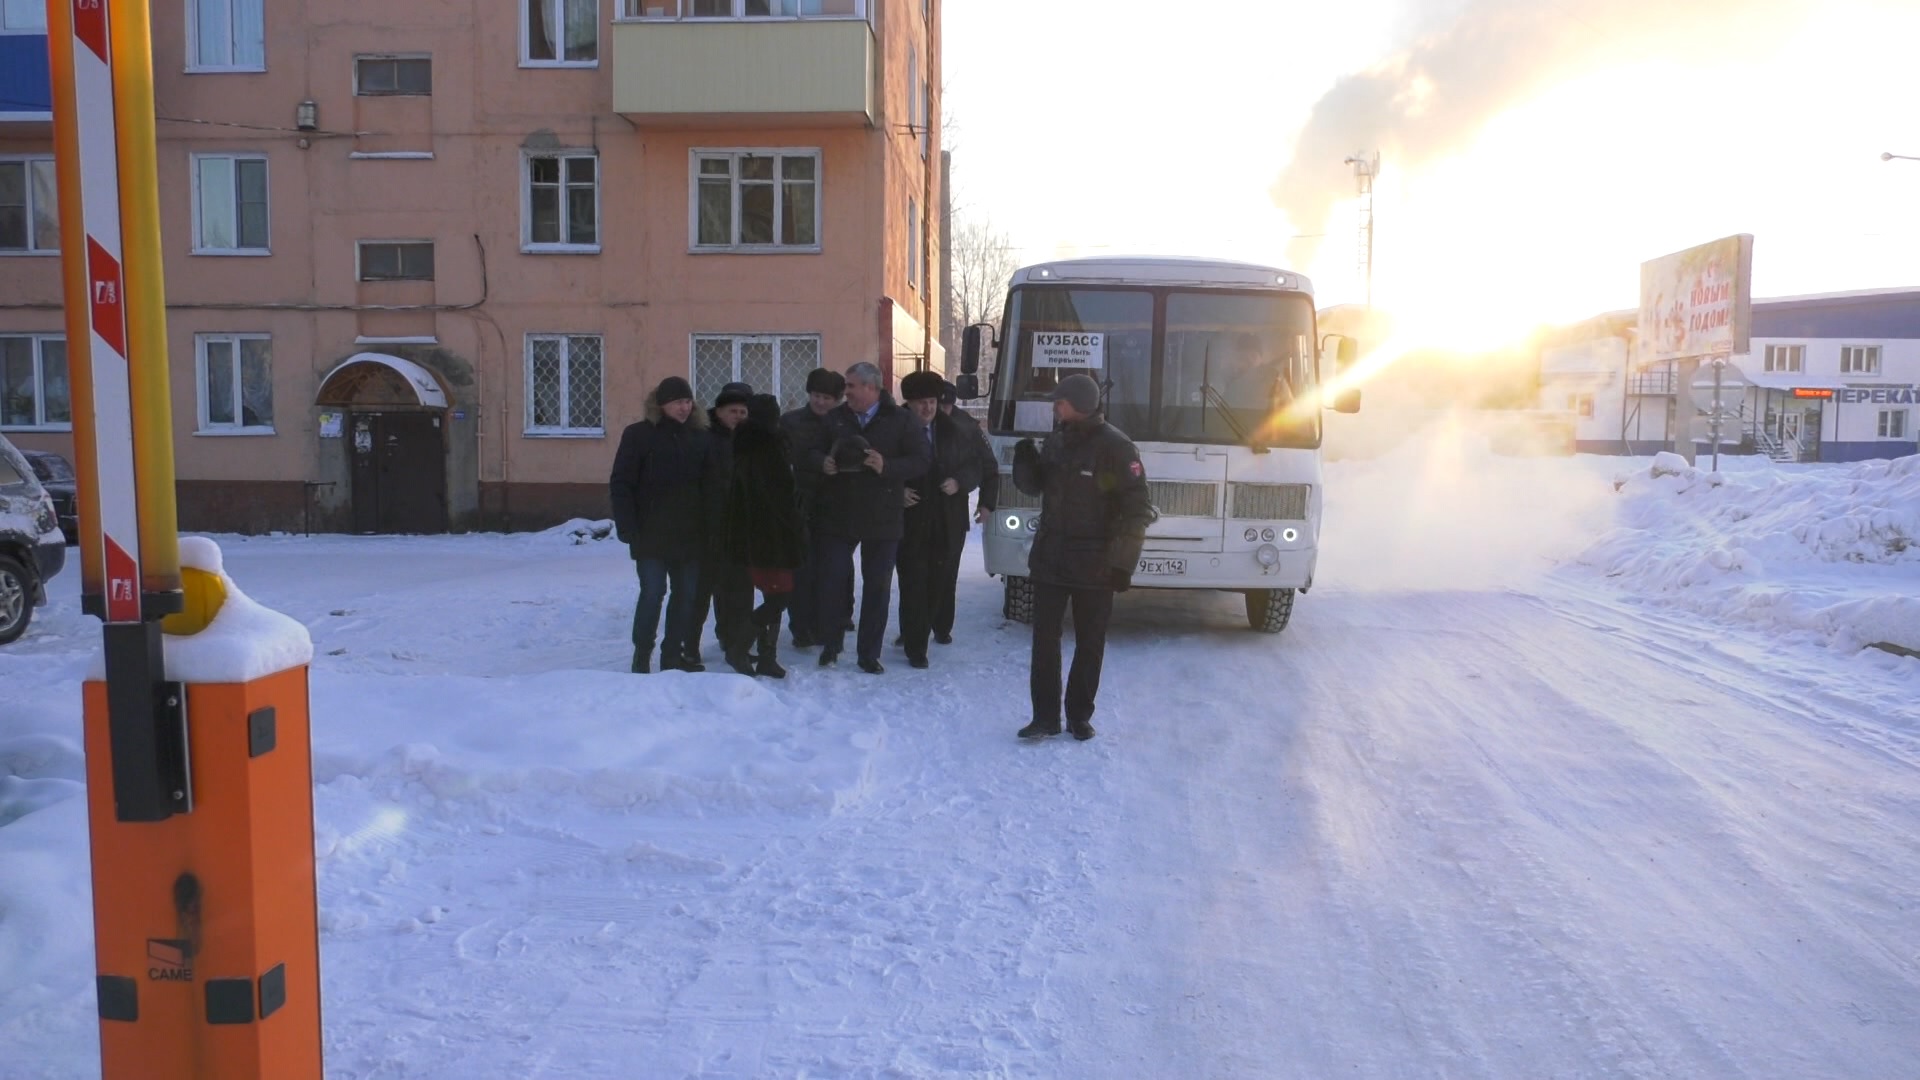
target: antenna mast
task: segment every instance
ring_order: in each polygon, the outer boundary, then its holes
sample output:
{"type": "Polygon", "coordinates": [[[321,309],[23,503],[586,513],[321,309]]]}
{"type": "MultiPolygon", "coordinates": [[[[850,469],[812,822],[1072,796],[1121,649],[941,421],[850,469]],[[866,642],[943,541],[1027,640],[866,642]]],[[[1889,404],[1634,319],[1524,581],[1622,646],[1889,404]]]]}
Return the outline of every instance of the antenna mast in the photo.
{"type": "Polygon", "coordinates": [[[1365,282],[1367,310],[1372,311],[1372,274],[1374,225],[1373,184],[1379,168],[1380,156],[1377,150],[1370,158],[1362,151],[1345,159],[1343,163],[1353,165],[1359,198],[1359,225],[1357,249],[1357,264],[1365,282]]]}

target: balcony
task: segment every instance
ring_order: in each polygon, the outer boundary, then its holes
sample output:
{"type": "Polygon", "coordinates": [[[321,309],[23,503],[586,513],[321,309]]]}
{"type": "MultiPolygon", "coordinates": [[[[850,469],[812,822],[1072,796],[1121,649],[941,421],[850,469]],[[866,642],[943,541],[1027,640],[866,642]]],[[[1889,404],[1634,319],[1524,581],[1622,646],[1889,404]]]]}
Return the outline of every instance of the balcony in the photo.
{"type": "Polygon", "coordinates": [[[17,135],[20,124],[47,126],[51,120],[51,87],[47,37],[45,33],[23,33],[0,30],[0,129],[17,135]]]}
{"type": "Polygon", "coordinates": [[[614,109],[642,127],[803,127],[871,125],[875,114],[874,77],[877,48],[868,15],[869,0],[624,0],[626,14],[611,27],[614,109]]]}

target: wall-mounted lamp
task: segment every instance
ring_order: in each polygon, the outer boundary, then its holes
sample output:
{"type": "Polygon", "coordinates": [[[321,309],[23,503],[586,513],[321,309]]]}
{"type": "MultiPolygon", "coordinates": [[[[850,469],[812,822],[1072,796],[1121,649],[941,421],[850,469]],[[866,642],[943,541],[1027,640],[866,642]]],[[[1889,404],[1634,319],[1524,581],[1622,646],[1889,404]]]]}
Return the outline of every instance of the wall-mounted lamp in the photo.
{"type": "Polygon", "coordinates": [[[302,131],[315,131],[318,127],[318,110],[317,103],[312,100],[304,100],[296,107],[296,127],[302,131]]]}

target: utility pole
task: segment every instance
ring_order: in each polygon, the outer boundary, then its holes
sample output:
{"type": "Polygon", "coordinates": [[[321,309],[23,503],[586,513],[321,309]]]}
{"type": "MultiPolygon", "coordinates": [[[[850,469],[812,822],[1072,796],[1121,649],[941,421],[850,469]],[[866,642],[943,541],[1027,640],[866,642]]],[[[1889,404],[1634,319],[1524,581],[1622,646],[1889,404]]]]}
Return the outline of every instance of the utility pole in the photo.
{"type": "Polygon", "coordinates": [[[1344,159],[1343,163],[1353,165],[1359,197],[1359,229],[1357,249],[1357,264],[1365,282],[1367,311],[1371,314],[1374,222],[1373,185],[1379,169],[1380,155],[1376,151],[1370,159],[1363,151],[1344,159]]]}

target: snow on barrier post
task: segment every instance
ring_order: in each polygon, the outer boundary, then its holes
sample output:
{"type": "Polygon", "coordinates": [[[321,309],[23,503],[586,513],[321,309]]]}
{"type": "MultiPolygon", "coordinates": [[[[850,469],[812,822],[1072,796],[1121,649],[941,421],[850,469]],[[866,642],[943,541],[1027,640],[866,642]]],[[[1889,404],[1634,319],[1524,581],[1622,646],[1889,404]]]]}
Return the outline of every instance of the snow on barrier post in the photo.
{"type": "Polygon", "coordinates": [[[240,598],[220,570],[217,548],[183,573],[175,509],[150,36],[146,0],[55,0],[47,5],[63,274],[81,524],[82,603],[104,623],[102,660],[83,688],[102,1072],[104,1079],[198,1077],[319,1079],[321,1072],[307,681],[311,645],[303,627],[240,598]]]}
{"type": "Polygon", "coordinates": [[[218,547],[203,538],[181,540],[185,610],[164,620],[166,683],[185,713],[192,808],[159,823],[116,820],[108,760],[116,750],[102,718],[109,704],[103,663],[85,685],[86,743],[103,1077],[107,1080],[207,1077],[222,1080],[321,1080],[322,1068],[308,680],[313,645],[304,625],[254,603],[225,575],[218,547]]]}

